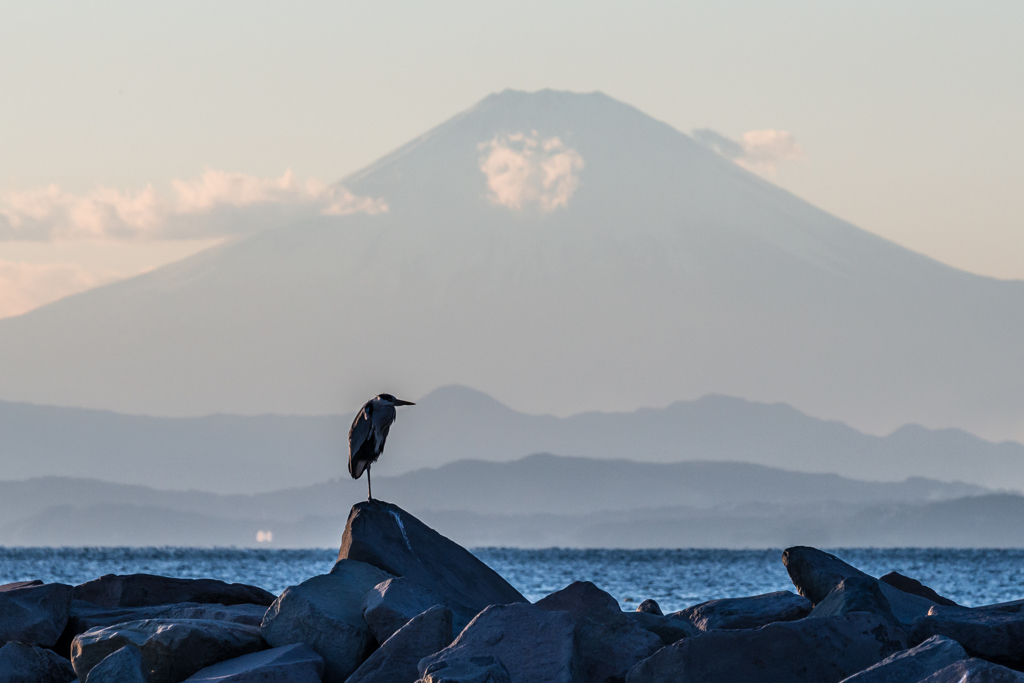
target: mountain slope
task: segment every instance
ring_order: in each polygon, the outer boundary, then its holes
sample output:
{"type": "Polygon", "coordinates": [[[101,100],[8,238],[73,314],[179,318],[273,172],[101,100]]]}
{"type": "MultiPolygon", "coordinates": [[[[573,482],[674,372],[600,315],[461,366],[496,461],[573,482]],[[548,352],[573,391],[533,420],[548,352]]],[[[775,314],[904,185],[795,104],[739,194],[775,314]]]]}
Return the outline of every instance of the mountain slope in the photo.
{"type": "Polygon", "coordinates": [[[994,438],[1024,438],[1024,282],[1004,282],[959,272],[847,224],[724,160],[672,128],[604,95],[548,92],[496,94],[343,182],[353,192],[387,201],[388,213],[310,219],[220,247],[148,274],[57,302],[20,317],[0,320],[0,398],[168,415],[232,412],[329,413],[383,389],[411,395],[454,382],[476,386],[528,410],[567,414],[588,409],[620,410],[714,392],[788,404],[880,433],[911,421],[930,426],[959,426],[994,438]]]}
{"type": "MultiPolygon", "coordinates": [[[[446,387],[427,394],[415,407],[403,409],[389,437],[387,451],[373,469],[381,477],[464,460],[502,462],[541,452],[596,458],[669,463],[683,461],[732,461],[867,480],[892,482],[920,476],[947,481],[962,481],[994,489],[1024,490],[1024,446],[1011,442],[995,444],[957,430],[930,430],[908,425],[885,437],[867,435],[841,423],[818,420],[782,404],[769,405],[718,396],[626,413],[586,413],[565,418],[518,413],[480,392],[462,387],[446,387]]],[[[352,416],[211,416],[200,418],[152,418],[96,411],[0,403],[0,462],[3,480],[51,476],[95,478],[119,483],[241,494],[314,484],[345,475],[346,431],[352,416]]],[[[363,490],[363,481],[350,483],[355,491],[363,490]]],[[[445,476],[462,477],[462,469],[445,476]]],[[[146,502],[143,494],[130,502],[146,502]]]]}

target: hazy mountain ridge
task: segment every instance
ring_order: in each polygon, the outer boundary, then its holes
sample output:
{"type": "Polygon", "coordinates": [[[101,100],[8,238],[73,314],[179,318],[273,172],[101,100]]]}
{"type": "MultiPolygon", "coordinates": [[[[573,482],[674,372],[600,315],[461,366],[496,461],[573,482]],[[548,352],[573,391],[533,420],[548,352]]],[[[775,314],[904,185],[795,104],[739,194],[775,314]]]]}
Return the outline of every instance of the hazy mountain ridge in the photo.
{"type": "MultiPolygon", "coordinates": [[[[753,544],[774,545],[780,529],[805,528],[820,536],[831,524],[848,525],[862,518],[875,519],[886,510],[908,519],[939,501],[993,498],[989,490],[974,486],[918,478],[898,483],[863,482],[830,475],[797,473],[742,463],[702,462],[663,464],[536,455],[507,463],[463,461],[393,477],[377,477],[376,495],[397,502],[428,520],[438,520],[440,530],[479,545],[597,545],[650,547],[677,545],[680,525],[730,529],[716,540],[708,534],[693,542],[702,546],[733,547],[741,537],[753,544]],[[745,536],[734,528],[739,519],[750,527],[745,536]],[[629,519],[637,525],[629,534],[629,519]]],[[[178,492],[68,478],[50,478],[0,483],[0,545],[256,545],[256,531],[272,531],[275,547],[331,546],[339,540],[350,505],[364,497],[363,483],[344,480],[250,496],[226,496],[190,491],[178,492]]],[[[878,538],[902,538],[888,522],[878,538]]]]}
{"type": "MultiPolygon", "coordinates": [[[[770,405],[717,396],[628,413],[589,413],[563,418],[516,412],[483,393],[462,387],[445,387],[425,396],[416,407],[401,410],[385,455],[373,469],[380,478],[461,461],[510,461],[541,452],[596,458],[668,463],[683,461],[733,461],[798,471],[840,475],[852,479],[895,482],[919,476],[945,481],[961,481],[991,489],[1024,491],[1024,446],[1011,442],[994,444],[958,430],[930,430],[910,425],[883,437],[864,434],[842,423],[818,420],[782,404],[770,405]]],[[[202,418],[150,418],[87,410],[0,403],[0,459],[5,480],[49,476],[79,477],[168,489],[192,489],[238,494],[314,485],[345,474],[346,434],[351,416],[213,416],[202,418]]],[[[479,463],[456,467],[449,476],[459,478],[467,467],[485,467],[479,463]]],[[[467,484],[465,496],[480,495],[467,484]]]]}
{"type": "Polygon", "coordinates": [[[79,295],[0,323],[0,398],[172,415],[224,412],[328,413],[338,409],[340,386],[350,398],[373,395],[382,385],[411,396],[453,382],[475,386],[532,411],[567,414],[593,408],[623,409],[711,392],[786,403],[881,433],[910,422],[934,426],[957,425],[986,436],[1024,438],[1024,282],[999,281],[958,271],[858,229],[737,167],[674,129],[602,94],[498,93],[345,181],[359,195],[384,198],[390,211],[374,216],[317,217],[226,245],[140,277],[79,295]],[[564,179],[563,196],[548,197],[537,187],[513,187],[519,194],[500,196],[521,179],[489,177],[485,158],[493,148],[539,165],[547,152],[524,152],[526,143],[580,157],[564,179]]]}

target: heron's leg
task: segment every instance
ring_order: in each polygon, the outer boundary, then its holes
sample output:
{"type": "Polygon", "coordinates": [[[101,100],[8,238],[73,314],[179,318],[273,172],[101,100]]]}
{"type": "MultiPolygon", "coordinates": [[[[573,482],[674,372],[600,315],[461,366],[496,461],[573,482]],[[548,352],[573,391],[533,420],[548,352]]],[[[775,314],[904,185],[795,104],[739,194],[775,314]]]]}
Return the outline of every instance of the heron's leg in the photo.
{"type": "Polygon", "coordinates": [[[368,493],[368,501],[372,501],[372,489],[370,475],[370,466],[367,466],[368,493]]]}

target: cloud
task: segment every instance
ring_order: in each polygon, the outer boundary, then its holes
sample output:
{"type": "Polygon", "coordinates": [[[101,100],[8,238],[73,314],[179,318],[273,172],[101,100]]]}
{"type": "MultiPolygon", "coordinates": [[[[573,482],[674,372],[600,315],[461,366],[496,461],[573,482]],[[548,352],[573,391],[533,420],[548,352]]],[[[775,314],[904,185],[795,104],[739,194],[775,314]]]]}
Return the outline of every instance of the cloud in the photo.
{"type": "Polygon", "coordinates": [[[566,147],[558,137],[541,139],[535,130],[529,134],[521,133],[497,136],[489,142],[482,143],[477,147],[483,153],[479,159],[479,168],[486,175],[492,203],[521,211],[526,204],[537,204],[542,211],[551,211],[558,207],[565,207],[579,184],[578,172],[585,166],[581,155],[573,149],[566,147]]]}
{"type": "Polygon", "coordinates": [[[357,196],[341,186],[326,184],[313,178],[300,182],[289,169],[279,178],[265,178],[208,169],[197,180],[172,180],[169,193],[160,193],[151,184],[137,192],[102,187],[84,194],[67,193],[56,185],[4,194],[0,198],[0,240],[64,240],[87,239],[143,240],[200,238],[249,233],[270,227],[305,214],[340,215],[362,212],[373,215],[389,210],[384,200],[357,196]]]}
{"type": "Polygon", "coordinates": [[[796,142],[794,137],[790,132],[771,129],[750,131],[744,134],[739,141],[733,140],[711,129],[693,130],[693,137],[702,144],[750,171],[772,175],[777,173],[779,162],[805,159],[804,152],[796,142]]]}
{"type": "Polygon", "coordinates": [[[74,264],[41,264],[6,261],[0,261],[0,318],[19,315],[39,306],[76,293],[123,278],[123,274],[107,271],[96,273],[74,264]]]}

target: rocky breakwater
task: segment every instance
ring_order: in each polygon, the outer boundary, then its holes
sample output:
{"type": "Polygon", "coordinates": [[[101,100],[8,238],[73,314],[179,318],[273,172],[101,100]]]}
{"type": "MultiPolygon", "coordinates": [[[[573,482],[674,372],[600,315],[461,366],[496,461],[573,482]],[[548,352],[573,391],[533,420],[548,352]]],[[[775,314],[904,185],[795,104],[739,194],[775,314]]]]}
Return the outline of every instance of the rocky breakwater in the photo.
{"type": "Polygon", "coordinates": [[[0,587],[0,682],[119,683],[549,683],[794,683],[967,683],[1024,681],[1024,601],[965,609],[909,577],[892,574],[876,579],[824,551],[803,547],[786,549],[782,559],[797,590],[714,600],[665,615],[654,600],[644,600],[637,612],[623,612],[613,597],[591,582],[576,582],[532,604],[475,556],[394,505],[376,501],[357,504],[348,519],[337,564],[328,573],[311,578],[274,596],[252,586],[148,576],[110,576],[76,587],[32,581],[0,587]]]}

